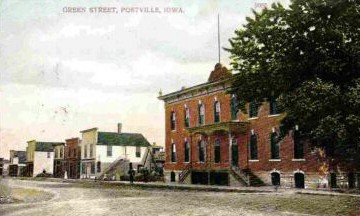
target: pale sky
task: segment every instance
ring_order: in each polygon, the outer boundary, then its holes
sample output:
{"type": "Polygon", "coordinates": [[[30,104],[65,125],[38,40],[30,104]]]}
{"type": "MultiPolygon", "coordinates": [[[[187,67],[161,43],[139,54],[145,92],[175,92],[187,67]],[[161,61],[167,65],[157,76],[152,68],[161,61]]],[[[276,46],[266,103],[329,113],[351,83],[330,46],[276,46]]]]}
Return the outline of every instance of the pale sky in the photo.
{"type": "MultiPolygon", "coordinates": [[[[273,0],[228,0],[224,1],[208,0],[189,1],[171,0],[158,1],[114,0],[103,1],[97,0],[69,1],[51,0],[0,0],[0,157],[9,158],[9,149],[26,150],[27,140],[50,141],[64,141],[69,138],[82,136],[79,131],[98,126],[100,131],[116,131],[117,123],[122,122],[124,132],[142,133],[149,141],[164,145],[165,132],[164,123],[164,103],[157,99],[159,90],[166,94],[178,90],[183,86],[187,87],[205,82],[218,59],[217,40],[217,14],[220,14],[221,47],[229,47],[228,39],[234,36],[234,31],[245,23],[245,17],[251,15],[251,9],[258,3],[269,3],[273,0]],[[121,13],[121,9],[130,7],[153,8],[158,7],[162,13],[121,13]],[[119,13],[105,14],[91,14],[89,8],[98,6],[109,7],[117,7],[119,13]],[[63,13],[63,7],[86,7],[86,13],[63,13]],[[182,13],[164,13],[163,9],[170,7],[181,8],[182,13]]],[[[229,54],[221,50],[221,62],[229,68],[229,54]]]]}

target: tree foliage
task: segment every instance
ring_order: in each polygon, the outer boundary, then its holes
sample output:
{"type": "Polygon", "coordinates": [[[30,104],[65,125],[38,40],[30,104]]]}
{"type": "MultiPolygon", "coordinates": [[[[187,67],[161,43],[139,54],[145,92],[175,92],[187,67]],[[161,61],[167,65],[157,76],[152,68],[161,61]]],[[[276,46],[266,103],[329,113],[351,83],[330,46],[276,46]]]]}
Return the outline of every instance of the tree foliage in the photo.
{"type": "Polygon", "coordinates": [[[279,105],[286,115],[282,121],[284,130],[289,130],[298,125],[303,135],[309,139],[313,145],[326,147],[329,154],[335,157],[344,157],[359,161],[360,149],[360,31],[360,3],[356,0],[293,0],[290,6],[286,8],[279,4],[273,4],[270,8],[266,8],[260,12],[254,12],[253,17],[247,17],[247,23],[241,28],[235,31],[235,36],[229,40],[231,47],[225,49],[231,53],[231,64],[234,70],[238,72],[230,92],[237,95],[240,109],[246,113],[246,104],[251,101],[263,102],[272,97],[278,98],[279,105]]]}

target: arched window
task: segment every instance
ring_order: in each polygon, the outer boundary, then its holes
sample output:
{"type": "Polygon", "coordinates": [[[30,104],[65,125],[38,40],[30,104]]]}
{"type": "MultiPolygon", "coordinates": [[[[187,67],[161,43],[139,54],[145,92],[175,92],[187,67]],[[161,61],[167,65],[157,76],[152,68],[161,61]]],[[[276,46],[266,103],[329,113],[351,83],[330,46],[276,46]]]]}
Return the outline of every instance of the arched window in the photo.
{"type": "Polygon", "coordinates": [[[270,112],[270,115],[274,115],[278,114],[278,110],[277,101],[275,97],[270,97],[269,105],[270,107],[269,106],[270,110],[269,108],[270,112]]]}
{"type": "Polygon", "coordinates": [[[252,134],[250,137],[250,159],[252,160],[256,160],[258,159],[257,144],[257,138],[256,134],[252,134]]]}
{"type": "Polygon", "coordinates": [[[175,130],[176,122],[176,116],[174,111],[172,111],[170,116],[171,126],[171,130],[175,130]]]}
{"type": "Polygon", "coordinates": [[[171,181],[171,182],[175,182],[175,173],[173,170],[170,175],[171,181]]]}
{"type": "Polygon", "coordinates": [[[185,126],[186,128],[190,127],[190,111],[188,107],[185,107],[185,126]]]}
{"type": "Polygon", "coordinates": [[[175,143],[172,143],[171,146],[171,162],[176,162],[176,147],[175,143]]]}
{"type": "Polygon", "coordinates": [[[279,159],[280,157],[280,153],[278,138],[278,134],[276,132],[272,132],[270,136],[271,153],[271,159],[279,159]]]}
{"type": "Polygon", "coordinates": [[[301,139],[300,138],[300,132],[297,130],[295,130],[293,135],[294,143],[294,159],[303,159],[304,157],[304,145],[301,139]]]}
{"type": "Polygon", "coordinates": [[[220,154],[221,150],[220,152],[220,140],[218,139],[216,139],[214,145],[214,161],[215,163],[219,163],[221,159],[220,156],[221,158],[220,154]]]}
{"type": "Polygon", "coordinates": [[[231,118],[232,120],[236,120],[237,119],[238,111],[237,102],[238,104],[237,99],[235,95],[233,95],[231,99],[231,105],[230,103],[231,111],[231,118]]]}
{"type": "Polygon", "coordinates": [[[232,137],[231,144],[231,154],[232,166],[238,167],[239,165],[238,166],[239,158],[239,152],[237,139],[234,137],[233,139],[232,137]]]}
{"type": "Polygon", "coordinates": [[[198,108],[199,112],[199,125],[204,125],[205,123],[205,108],[203,104],[199,104],[198,108]]]}
{"type": "Polygon", "coordinates": [[[205,160],[205,141],[202,141],[202,140],[198,142],[198,156],[199,162],[204,162],[205,160]]]}
{"type": "Polygon", "coordinates": [[[258,115],[258,106],[257,102],[253,101],[249,103],[249,116],[250,118],[257,117],[258,115]]]}
{"type": "Polygon", "coordinates": [[[187,141],[185,141],[184,146],[184,154],[185,152],[184,158],[185,156],[184,160],[185,162],[189,162],[190,160],[190,149],[189,142],[187,141]]]}
{"type": "Polygon", "coordinates": [[[295,183],[295,187],[298,188],[304,188],[305,184],[305,178],[304,174],[300,172],[296,172],[294,175],[295,183]]]}
{"type": "Polygon", "coordinates": [[[215,101],[214,106],[214,122],[216,123],[220,122],[220,103],[217,101],[215,101]]]}
{"type": "Polygon", "coordinates": [[[280,185],[280,174],[277,172],[272,172],[271,175],[271,179],[272,185],[280,185]]]}

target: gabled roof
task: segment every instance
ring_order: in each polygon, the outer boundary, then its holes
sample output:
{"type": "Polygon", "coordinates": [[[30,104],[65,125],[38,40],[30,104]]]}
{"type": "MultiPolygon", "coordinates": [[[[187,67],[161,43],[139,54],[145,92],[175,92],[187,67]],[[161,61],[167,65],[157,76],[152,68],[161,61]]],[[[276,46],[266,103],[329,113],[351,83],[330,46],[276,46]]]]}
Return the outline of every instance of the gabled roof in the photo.
{"type": "Polygon", "coordinates": [[[62,142],[36,142],[35,149],[35,151],[48,152],[52,152],[54,150],[54,146],[57,145],[64,145],[64,143],[62,142]]]}
{"type": "Polygon", "coordinates": [[[150,146],[150,144],[142,134],[136,133],[124,133],[106,132],[98,132],[98,141],[97,145],[105,145],[126,146],[138,146],[145,147],[150,146]]]}

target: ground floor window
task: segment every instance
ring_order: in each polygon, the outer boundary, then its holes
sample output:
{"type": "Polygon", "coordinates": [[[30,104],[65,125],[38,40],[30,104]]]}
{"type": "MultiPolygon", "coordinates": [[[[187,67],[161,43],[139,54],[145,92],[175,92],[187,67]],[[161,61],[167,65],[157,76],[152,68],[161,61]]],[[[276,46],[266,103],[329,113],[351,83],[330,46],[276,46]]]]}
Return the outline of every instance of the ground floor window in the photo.
{"type": "Polygon", "coordinates": [[[348,186],[350,189],[355,188],[355,180],[356,182],[355,178],[355,174],[353,173],[349,173],[348,176],[348,186]]]}
{"type": "Polygon", "coordinates": [[[91,164],[91,174],[95,174],[95,164],[93,161],[91,164]]]}
{"type": "Polygon", "coordinates": [[[97,163],[97,172],[101,172],[101,162],[99,160],[97,163]]]}
{"type": "Polygon", "coordinates": [[[86,172],[86,164],[84,163],[82,163],[82,168],[81,166],[82,170],[82,174],[85,174],[86,172]]]}
{"type": "Polygon", "coordinates": [[[276,186],[274,185],[280,185],[280,174],[277,172],[272,172],[271,175],[271,181],[272,185],[276,186]]]}
{"type": "Polygon", "coordinates": [[[215,163],[219,163],[220,161],[220,140],[218,139],[215,140],[214,153],[214,161],[215,163]]]}
{"type": "Polygon", "coordinates": [[[199,141],[198,144],[198,154],[199,162],[204,162],[205,160],[205,141],[199,141]]]}
{"type": "Polygon", "coordinates": [[[170,175],[171,181],[171,182],[175,182],[175,173],[173,170],[170,175]]]}
{"type": "Polygon", "coordinates": [[[337,186],[337,178],[336,173],[331,173],[330,176],[330,187],[332,188],[336,188],[337,186]]]}
{"type": "Polygon", "coordinates": [[[239,157],[238,144],[236,139],[235,138],[233,139],[232,140],[231,152],[232,162],[232,166],[238,166],[239,157]]]}
{"type": "Polygon", "coordinates": [[[299,172],[294,174],[295,183],[295,187],[298,188],[304,188],[305,184],[305,183],[304,179],[305,181],[304,174],[299,172]]]}

